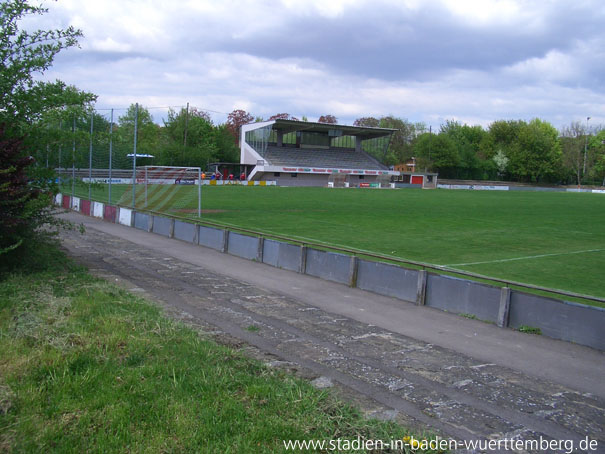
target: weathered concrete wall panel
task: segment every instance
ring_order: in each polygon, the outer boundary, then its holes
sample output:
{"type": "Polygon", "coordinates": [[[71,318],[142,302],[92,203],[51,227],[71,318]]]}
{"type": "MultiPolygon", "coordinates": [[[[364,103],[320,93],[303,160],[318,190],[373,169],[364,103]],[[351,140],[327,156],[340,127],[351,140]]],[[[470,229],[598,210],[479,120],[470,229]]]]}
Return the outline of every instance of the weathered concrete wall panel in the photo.
{"type": "Polygon", "coordinates": [[[128,226],[132,226],[133,224],[133,212],[131,209],[119,207],[119,215],[118,220],[120,224],[128,226]]]}
{"type": "Polygon", "coordinates": [[[201,226],[199,228],[199,244],[214,249],[218,250],[222,250],[224,242],[224,230],[201,226]]]}
{"type": "Polygon", "coordinates": [[[357,275],[357,287],[362,289],[412,302],[415,302],[416,296],[418,273],[416,270],[408,270],[395,265],[388,264],[363,260],[359,260],[357,275]]]}
{"type": "Polygon", "coordinates": [[[350,256],[311,249],[307,249],[306,274],[332,281],[347,284],[349,284],[350,256]]]}
{"type": "MultiPolygon", "coordinates": [[[[114,223],[116,222],[118,208],[114,206],[105,205],[104,207],[103,218],[107,221],[114,223]]],[[[128,217],[129,220],[131,216],[131,213],[128,217]]],[[[129,224],[125,224],[129,226],[130,226],[130,222],[129,224]]],[[[121,208],[120,211],[121,213],[121,208]]]]}
{"type": "Polygon", "coordinates": [[[88,216],[92,215],[91,214],[91,201],[86,199],[82,199],[80,202],[80,212],[88,216]]]}
{"type": "Polygon", "coordinates": [[[251,260],[258,259],[259,238],[231,232],[229,236],[228,249],[228,253],[234,255],[251,260]]]}
{"type": "Polygon", "coordinates": [[[268,239],[265,238],[263,248],[263,262],[272,266],[292,271],[299,271],[301,260],[301,250],[300,246],[268,239]]]}
{"type": "Polygon", "coordinates": [[[99,218],[103,218],[104,210],[104,204],[100,202],[93,202],[92,207],[92,215],[95,217],[99,218]]]}
{"type": "Polygon", "coordinates": [[[175,219],[174,230],[174,238],[184,241],[193,243],[197,241],[197,226],[194,224],[181,221],[175,219]]]}
{"type": "Polygon", "coordinates": [[[426,293],[426,305],[450,312],[473,315],[482,320],[496,322],[498,316],[500,301],[500,288],[481,284],[475,282],[447,276],[443,276],[429,273],[427,278],[426,293]]]}
{"type": "Polygon", "coordinates": [[[513,290],[511,294],[509,321],[509,327],[517,329],[524,325],[530,327],[539,328],[544,335],[558,339],[569,341],[599,349],[605,351],[605,309],[581,305],[529,294],[513,290]]]}
{"type": "Polygon", "coordinates": [[[173,219],[157,216],[153,216],[153,230],[152,228],[153,233],[159,234],[165,236],[170,237],[172,233],[172,225],[173,219]]]}
{"type": "Polygon", "coordinates": [[[151,216],[147,214],[138,212],[134,212],[134,227],[141,230],[149,231],[149,227],[151,219],[151,216]]]}

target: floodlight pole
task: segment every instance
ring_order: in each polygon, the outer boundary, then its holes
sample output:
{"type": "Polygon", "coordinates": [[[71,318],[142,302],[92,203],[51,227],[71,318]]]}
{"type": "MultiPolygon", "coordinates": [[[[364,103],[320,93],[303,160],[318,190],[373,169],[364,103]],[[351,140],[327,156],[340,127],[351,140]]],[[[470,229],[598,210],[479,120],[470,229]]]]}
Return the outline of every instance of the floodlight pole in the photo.
{"type": "Polygon", "coordinates": [[[59,122],[59,134],[60,132],[59,139],[59,146],[58,150],[59,154],[59,184],[62,185],[63,181],[61,177],[62,165],[62,143],[63,139],[62,128],[62,119],[60,119],[59,122]]]}
{"type": "Polygon", "coordinates": [[[76,121],[75,114],[73,115],[72,134],[72,191],[71,208],[73,208],[73,198],[75,195],[75,151],[76,147],[75,142],[75,133],[76,121]]]}
{"type": "Polygon", "coordinates": [[[145,208],[147,208],[148,198],[148,170],[146,165],[145,167],[145,208]]]}
{"type": "Polygon", "coordinates": [[[90,131],[89,156],[89,186],[88,197],[89,201],[91,200],[92,176],[92,165],[93,143],[93,126],[94,114],[91,110],[90,131]]]}
{"type": "Polygon", "coordinates": [[[587,127],[585,135],[585,141],[583,165],[583,176],[585,175],[586,171],[586,163],[587,153],[588,133],[588,124],[590,117],[587,117],[586,124],[587,127]]]}
{"type": "Polygon", "coordinates": [[[134,132],[133,160],[133,175],[132,180],[133,178],[132,191],[132,208],[135,209],[136,185],[136,166],[137,144],[137,135],[138,113],[138,103],[136,103],[135,106],[134,132]]]}
{"type": "Polygon", "coordinates": [[[201,168],[202,167],[198,168],[198,218],[202,217],[201,216],[201,189],[202,185],[201,174],[201,168]]]}
{"type": "Polygon", "coordinates": [[[108,202],[111,206],[111,198],[112,176],[112,156],[113,124],[113,117],[114,111],[112,107],[111,112],[110,122],[109,143],[109,179],[108,202]]]}

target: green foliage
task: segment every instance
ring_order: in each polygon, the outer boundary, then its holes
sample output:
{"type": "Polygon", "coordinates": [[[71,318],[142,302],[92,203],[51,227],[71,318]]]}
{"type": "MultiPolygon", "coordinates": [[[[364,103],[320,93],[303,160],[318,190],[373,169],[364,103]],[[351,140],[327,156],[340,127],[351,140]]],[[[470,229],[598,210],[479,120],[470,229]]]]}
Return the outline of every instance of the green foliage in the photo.
{"type": "Polygon", "coordinates": [[[36,244],[44,236],[43,225],[60,225],[60,221],[51,216],[51,189],[50,182],[55,180],[51,173],[33,169],[32,149],[40,145],[41,138],[46,137],[46,142],[59,139],[58,135],[48,134],[48,128],[39,128],[41,119],[73,106],[83,106],[95,100],[95,95],[84,93],[59,81],[53,83],[37,81],[35,75],[44,73],[52,64],[54,57],[63,49],[76,46],[82,32],[71,27],[65,29],[28,31],[19,29],[19,23],[24,17],[42,15],[48,11],[44,8],[32,6],[25,0],[10,0],[0,3],[0,103],[0,249],[3,261],[14,264],[23,256],[22,246],[36,244]]]}
{"type": "Polygon", "coordinates": [[[395,129],[390,141],[386,156],[373,156],[387,165],[393,165],[405,162],[414,156],[413,145],[415,139],[418,134],[426,129],[424,124],[420,123],[412,123],[407,120],[389,115],[378,119],[374,117],[363,117],[355,120],[354,125],[362,127],[377,127],[395,129]]]}
{"type": "Polygon", "coordinates": [[[10,0],[0,3],[0,64],[0,123],[8,124],[16,135],[23,135],[27,130],[27,125],[40,117],[42,113],[54,108],[70,105],[79,105],[93,101],[96,97],[89,93],[84,93],[59,81],[52,82],[43,82],[35,80],[35,74],[42,74],[51,66],[54,58],[61,50],[76,46],[83,33],[71,26],[65,29],[28,31],[19,29],[19,22],[26,16],[42,15],[48,11],[44,8],[30,5],[26,0],[10,0]]]}
{"type": "Polygon", "coordinates": [[[542,335],[541,329],[536,327],[534,327],[527,325],[521,325],[518,329],[518,331],[529,334],[542,335]]]}
{"type": "MultiPolygon", "coordinates": [[[[132,153],[132,148],[134,144],[135,115],[137,119],[136,125],[137,127],[137,154],[147,154],[155,156],[158,154],[160,147],[160,127],[154,122],[151,114],[148,109],[139,105],[137,110],[137,105],[131,104],[125,114],[119,117],[118,122],[119,126],[116,130],[116,134],[115,139],[118,146],[121,145],[124,150],[130,149],[129,153],[132,153]]],[[[150,164],[148,162],[137,159],[137,165],[143,165],[150,164]]]]}
{"type": "Polygon", "coordinates": [[[24,246],[34,246],[47,239],[53,232],[47,227],[66,225],[62,221],[52,216],[51,201],[51,190],[56,188],[52,182],[53,173],[44,169],[30,167],[33,159],[23,153],[23,140],[6,134],[4,127],[0,124],[0,255],[1,261],[0,266],[4,268],[14,265],[18,265],[24,254],[24,246]],[[42,226],[46,227],[43,231],[42,226]]]}
{"type": "Polygon", "coordinates": [[[158,154],[158,158],[153,164],[167,165],[205,167],[208,162],[237,162],[239,158],[239,151],[227,124],[214,126],[206,113],[202,111],[181,109],[178,113],[171,109],[161,131],[164,145],[158,154]]]}
{"type": "Polygon", "coordinates": [[[558,132],[551,124],[535,119],[526,124],[522,124],[519,129],[517,142],[509,150],[508,156],[510,160],[509,165],[512,172],[525,182],[539,182],[545,179],[554,180],[560,175],[561,171],[562,158],[561,145],[558,139],[558,132]]]}
{"type": "Polygon", "coordinates": [[[417,162],[417,166],[421,169],[425,168],[429,171],[435,171],[439,173],[441,177],[453,177],[460,162],[460,155],[453,141],[445,134],[437,134],[426,133],[419,136],[416,142],[414,150],[416,154],[417,162]]]}
{"type": "Polygon", "coordinates": [[[588,149],[590,160],[592,167],[590,167],[589,177],[592,178],[595,183],[605,186],[605,128],[589,139],[588,144],[588,149]]]}
{"type": "Polygon", "coordinates": [[[440,135],[446,135],[453,143],[458,152],[460,159],[456,173],[456,178],[471,179],[482,179],[486,177],[485,173],[490,167],[489,160],[481,159],[481,145],[484,141],[488,133],[480,126],[475,126],[463,125],[456,121],[447,121],[441,128],[440,135]]]}

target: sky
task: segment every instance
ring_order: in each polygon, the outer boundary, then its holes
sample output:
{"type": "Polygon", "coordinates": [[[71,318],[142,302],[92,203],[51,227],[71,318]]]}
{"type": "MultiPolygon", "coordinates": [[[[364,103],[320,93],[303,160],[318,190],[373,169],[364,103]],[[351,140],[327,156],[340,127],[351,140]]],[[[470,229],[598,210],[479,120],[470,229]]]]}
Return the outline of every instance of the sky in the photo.
{"type": "Polygon", "coordinates": [[[98,95],[97,109],[123,109],[136,101],[149,109],[159,123],[169,107],[190,106],[209,111],[215,123],[222,123],[233,109],[243,109],[263,119],[281,112],[315,121],[321,115],[332,114],[343,124],[351,124],[359,117],[392,115],[437,128],[448,120],[487,127],[494,120],[542,118],[559,128],[577,120],[592,127],[605,123],[605,2],[598,0],[273,0],[246,1],[228,0],[62,0],[42,2],[50,13],[26,23],[27,27],[54,28],[73,25],[84,32],[80,47],[63,51],[43,78],[58,79],[98,95]]]}

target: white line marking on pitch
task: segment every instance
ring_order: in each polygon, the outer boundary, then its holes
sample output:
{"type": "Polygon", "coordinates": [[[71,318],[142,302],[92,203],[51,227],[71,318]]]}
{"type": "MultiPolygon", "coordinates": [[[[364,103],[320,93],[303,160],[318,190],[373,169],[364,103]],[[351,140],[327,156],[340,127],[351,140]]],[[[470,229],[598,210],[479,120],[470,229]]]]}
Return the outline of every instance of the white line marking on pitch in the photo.
{"type": "Polygon", "coordinates": [[[559,253],[545,254],[513,258],[487,261],[473,262],[442,265],[447,267],[462,266],[467,266],[481,264],[497,263],[530,259],[547,257],[565,255],[579,254],[593,252],[598,252],[605,251],[605,249],[594,249],[590,250],[575,251],[559,253]]]}

